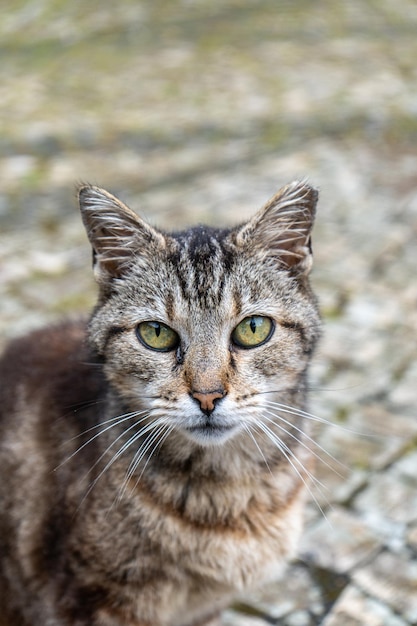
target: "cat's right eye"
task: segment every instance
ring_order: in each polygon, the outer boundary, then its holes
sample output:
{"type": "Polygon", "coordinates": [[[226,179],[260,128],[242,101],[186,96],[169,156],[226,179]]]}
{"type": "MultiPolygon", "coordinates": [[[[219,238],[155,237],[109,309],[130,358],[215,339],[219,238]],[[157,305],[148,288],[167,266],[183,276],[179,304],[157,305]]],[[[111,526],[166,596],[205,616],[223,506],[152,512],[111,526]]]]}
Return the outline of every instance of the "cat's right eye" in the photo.
{"type": "Polygon", "coordinates": [[[147,321],[139,323],[136,330],[137,337],[145,347],[156,351],[167,352],[173,350],[179,346],[179,336],[174,330],[162,323],[154,321],[147,321]]]}

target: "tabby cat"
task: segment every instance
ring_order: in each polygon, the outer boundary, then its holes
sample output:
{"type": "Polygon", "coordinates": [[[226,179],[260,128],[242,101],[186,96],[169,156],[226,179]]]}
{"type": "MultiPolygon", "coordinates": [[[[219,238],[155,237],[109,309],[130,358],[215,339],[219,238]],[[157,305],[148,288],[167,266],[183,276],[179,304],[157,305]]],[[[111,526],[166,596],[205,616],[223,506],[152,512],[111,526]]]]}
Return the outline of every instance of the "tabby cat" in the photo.
{"type": "Polygon", "coordinates": [[[81,213],[93,250],[95,275],[99,288],[98,302],[88,322],[72,321],[40,330],[10,343],[0,363],[0,626],[190,626],[214,624],[235,593],[279,577],[285,562],[294,555],[302,524],[302,512],[314,456],[305,409],[308,365],[320,330],[316,302],[307,281],[312,259],[310,239],[318,192],[305,183],[295,182],[285,187],[245,224],[227,230],[201,226],[167,234],[149,225],[111,194],[95,186],[83,185],[79,191],[81,213]]]}

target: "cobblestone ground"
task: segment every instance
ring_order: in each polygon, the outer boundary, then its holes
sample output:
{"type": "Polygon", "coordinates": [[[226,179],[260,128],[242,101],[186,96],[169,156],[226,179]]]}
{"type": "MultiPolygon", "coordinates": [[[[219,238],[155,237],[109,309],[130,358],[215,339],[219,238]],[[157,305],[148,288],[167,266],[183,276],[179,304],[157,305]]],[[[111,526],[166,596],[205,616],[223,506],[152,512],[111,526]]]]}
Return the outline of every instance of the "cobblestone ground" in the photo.
{"type": "Polygon", "coordinates": [[[200,220],[222,225],[242,219],[263,204],[284,182],[305,176],[322,190],[314,242],[316,257],[314,281],[321,303],[326,332],[312,372],[311,407],[317,423],[317,483],[313,485],[299,557],[281,581],[244,598],[223,616],[225,626],[280,624],[284,626],[401,626],[417,623],[417,346],[417,150],[417,6],[413,0],[352,0],[347,3],[263,0],[120,1],[114,4],[91,1],[17,0],[2,10],[0,82],[0,327],[1,341],[63,315],[85,312],[94,300],[95,289],[89,272],[90,254],[74,202],[74,183],[83,179],[107,187],[152,220],[169,228],[200,220]]]}

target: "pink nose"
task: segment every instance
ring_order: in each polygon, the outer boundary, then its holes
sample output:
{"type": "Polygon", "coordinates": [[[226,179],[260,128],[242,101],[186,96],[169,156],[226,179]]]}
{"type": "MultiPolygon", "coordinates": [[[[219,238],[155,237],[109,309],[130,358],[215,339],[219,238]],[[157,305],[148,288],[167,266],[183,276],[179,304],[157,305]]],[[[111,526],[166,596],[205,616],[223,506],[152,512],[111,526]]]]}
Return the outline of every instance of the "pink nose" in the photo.
{"type": "Polygon", "coordinates": [[[214,391],[209,393],[195,392],[192,393],[192,397],[197,400],[200,404],[201,410],[205,412],[212,412],[215,407],[215,401],[224,397],[225,392],[214,391]]]}

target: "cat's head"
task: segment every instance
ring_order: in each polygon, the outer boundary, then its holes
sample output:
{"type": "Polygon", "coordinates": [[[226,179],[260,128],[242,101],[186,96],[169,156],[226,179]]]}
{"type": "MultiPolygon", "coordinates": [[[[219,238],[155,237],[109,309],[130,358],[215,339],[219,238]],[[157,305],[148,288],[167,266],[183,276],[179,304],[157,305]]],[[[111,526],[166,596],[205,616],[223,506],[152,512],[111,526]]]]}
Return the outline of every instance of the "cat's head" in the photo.
{"type": "Polygon", "coordinates": [[[307,366],[318,335],[319,320],[315,300],[307,283],[312,261],[310,237],[318,193],[306,183],[295,182],[285,187],[245,224],[225,230],[199,226],[180,232],[167,234],[151,226],[108,192],[93,186],[82,186],[79,193],[82,216],[94,253],[94,270],[100,291],[99,301],[90,323],[90,342],[103,360],[107,377],[128,410],[145,410],[162,429],[174,429],[199,445],[220,444],[251,429],[268,402],[303,393],[307,366]]]}

